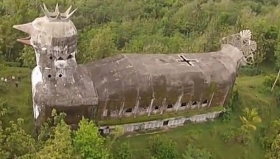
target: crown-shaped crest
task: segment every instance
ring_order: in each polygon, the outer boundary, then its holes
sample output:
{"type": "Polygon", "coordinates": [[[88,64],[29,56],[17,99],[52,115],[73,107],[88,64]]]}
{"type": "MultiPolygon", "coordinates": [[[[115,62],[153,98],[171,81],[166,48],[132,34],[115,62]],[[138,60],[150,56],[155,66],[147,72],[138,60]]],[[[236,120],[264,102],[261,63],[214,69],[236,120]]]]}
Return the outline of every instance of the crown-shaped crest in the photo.
{"type": "Polygon", "coordinates": [[[67,20],[74,14],[77,9],[76,9],[71,12],[70,13],[72,6],[70,6],[64,13],[60,13],[59,9],[58,4],[56,4],[55,11],[53,12],[49,12],[49,11],[44,3],[43,2],[43,6],[41,6],[42,9],[46,17],[50,20],[67,20]]]}

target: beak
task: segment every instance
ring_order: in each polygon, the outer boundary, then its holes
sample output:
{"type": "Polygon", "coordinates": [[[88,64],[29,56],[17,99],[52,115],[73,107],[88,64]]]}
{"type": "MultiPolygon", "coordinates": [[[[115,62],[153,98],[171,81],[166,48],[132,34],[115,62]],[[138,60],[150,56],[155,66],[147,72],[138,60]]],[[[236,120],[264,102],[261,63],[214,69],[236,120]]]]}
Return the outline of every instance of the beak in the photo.
{"type": "Polygon", "coordinates": [[[33,33],[34,29],[32,25],[32,23],[25,23],[27,24],[14,25],[13,28],[14,28],[21,31],[26,33],[29,34],[29,37],[25,38],[21,38],[17,39],[17,41],[27,45],[31,45],[30,42],[30,35],[33,33]]]}
{"type": "Polygon", "coordinates": [[[17,41],[27,45],[31,45],[30,39],[32,38],[30,36],[26,38],[23,38],[17,39],[17,41]]]}
{"type": "Polygon", "coordinates": [[[32,25],[32,23],[25,23],[27,24],[13,25],[13,29],[14,28],[18,30],[22,31],[30,35],[31,35],[34,29],[32,25]]]}

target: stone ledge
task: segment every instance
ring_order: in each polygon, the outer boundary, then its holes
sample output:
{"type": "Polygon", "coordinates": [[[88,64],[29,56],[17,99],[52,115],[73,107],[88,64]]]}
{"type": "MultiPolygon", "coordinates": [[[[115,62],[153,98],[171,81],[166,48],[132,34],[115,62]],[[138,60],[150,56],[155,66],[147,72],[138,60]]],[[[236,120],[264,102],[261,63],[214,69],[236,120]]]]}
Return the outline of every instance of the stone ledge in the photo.
{"type": "Polygon", "coordinates": [[[149,116],[147,115],[142,115],[134,117],[126,117],[118,118],[106,119],[99,121],[98,120],[98,125],[101,126],[120,125],[136,123],[153,121],[158,120],[162,120],[170,118],[183,117],[191,117],[197,115],[204,114],[217,111],[223,111],[225,107],[221,106],[217,106],[215,107],[207,107],[195,109],[190,109],[175,111],[167,111],[162,114],[153,114],[149,116]]]}
{"type": "Polygon", "coordinates": [[[117,126],[121,126],[124,130],[125,133],[137,131],[151,130],[166,127],[172,127],[181,126],[189,122],[196,123],[206,122],[206,121],[215,119],[216,118],[222,113],[225,111],[216,111],[212,112],[203,114],[196,115],[189,117],[185,117],[181,116],[172,118],[168,118],[159,120],[155,120],[146,122],[142,122],[127,124],[107,126],[102,126],[100,127],[100,131],[104,134],[109,134],[112,130],[116,129],[117,126]]]}

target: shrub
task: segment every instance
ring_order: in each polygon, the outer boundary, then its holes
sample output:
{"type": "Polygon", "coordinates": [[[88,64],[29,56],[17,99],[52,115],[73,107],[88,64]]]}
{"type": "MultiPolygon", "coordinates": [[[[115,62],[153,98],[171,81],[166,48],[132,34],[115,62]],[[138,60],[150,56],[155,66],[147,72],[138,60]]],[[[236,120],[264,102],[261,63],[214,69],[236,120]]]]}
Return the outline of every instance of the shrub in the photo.
{"type": "MultiPolygon", "coordinates": [[[[271,88],[276,78],[276,76],[274,75],[267,75],[264,80],[263,83],[264,86],[271,88]]],[[[279,86],[280,83],[279,80],[277,81],[275,86],[279,86]]]]}
{"type": "Polygon", "coordinates": [[[188,145],[185,152],[183,153],[182,158],[185,159],[212,159],[213,157],[211,153],[205,149],[200,149],[195,147],[191,145],[188,145]]]}
{"type": "Polygon", "coordinates": [[[198,140],[200,136],[200,132],[196,130],[191,130],[193,131],[187,131],[186,136],[186,142],[187,144],[192,143],[197,143],[198,140]]]}
{"type": "Polygon", "coordinates": [[[157,136],[150,137],[148,140],[148,148],[151,153],[152,156],[157,158],[158,159],[178,159],[179,155],[176,145],[177,145],[175,142],[163,135],[155,135],[157,136]]]}
{"type": "Polygon", "coordinates": [[[229,128],[225,131],[220,134],[222,139],[224,142],[228,142],[233,141],[235,134],[235,129],[237,128],[231,127],[229,128]]]}
{"type": "Polygon", "coordinates": [[[129,143],[125,142],[127,143],[122,143],[117,150],[114,156],[114,159],[130,159],[132,158],[132,154],[129,143]]]}
{"type": "Polygon", "coordinates": [[[241,75],[252,76],[256,76],[261,74],[262,72],[262,70],[257,67],[253,65],[250,65],[246,66],[240,68],[240,73],[241,75]]]}
{"type": "Polygon", "coordinates": [[[237,128],[239,129],[236,129],[234,137],[236,142],[237,142],[243,145],[248,145],[251,141],[251,135],[249,131],[245,129],[241,128],[237,128]]]}
{"type": "Polygon", "coordinates": [[[249,132],[245,129],[239,128],[231,127],[221,134],[221,136],[224,142],[235,142],[239,143],[243,145],[247,145],[249,144],[251,140],[251,136],[249,132]]]}
{"type": "Polygon", "coordinates": [[[240,110],[240,108],[241,102],[240,102],[238,90],[236,90],[231,93],[231,97],[228,102],[225,106],[226,111],[220,114],[220,117],[221,121],[226,122],[230,121],[230,119],[233,111],[234,112],[239,112],[240,110]]]}

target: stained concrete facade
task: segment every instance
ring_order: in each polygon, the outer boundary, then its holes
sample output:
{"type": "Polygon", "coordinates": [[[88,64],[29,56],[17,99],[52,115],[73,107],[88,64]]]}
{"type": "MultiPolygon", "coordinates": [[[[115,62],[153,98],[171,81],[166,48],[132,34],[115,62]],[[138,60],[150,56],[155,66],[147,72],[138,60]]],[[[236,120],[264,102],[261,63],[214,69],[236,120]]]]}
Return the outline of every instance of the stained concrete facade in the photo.
{"type": "Polygon", "coordinates": [[[161,114],[167,111],[178,111],[191,108],[222,106],[226,103],[228,95],[232,88],[236,78],[236,73],[237,64],[221,50],[217,52],[189,54],[173,54],[169,55],[163,54],[144,54],[140,55],[134,54],[122,54],[100,60],[86,65],[89,69],[91,73],[91,77],[99,96],[99,115],[101,119],[144,115],[161,114]],[[183,58],[190,61],[183,61],[183,58]]]}
{"type": "Polygon", "coordinates": [[[249,58],[256,49],[256,43],[251,40],[251,32],[247,30],[223,38],[221,42],[221,50],[215,52],[201,53],[159,54],[123,54],[117,55],[82,65],[78,65],[76,61],[77,49],[77,30],[70,18],[75,11],[70,13],[71,6],[65,13],[60,13],[57,5],[54,12],[49,12],[47,8],[43,6],[44,17],[36,18],[33,22],[19,25],[14,25],[13,27],[26,33],[29,34],[29,38],[18,39],[18,41],[33,47],[35,51],[37,65],[32,72],[32,86],[34,118],[37,126],[40,126],[51,114],[53,108],[60,112],[66,112],[67,116],[66,122],[69,124],[77,124],[83,116],[95,120],[110,120],[118,118],[134,118],[140,116],[148,116],[156,114],[160,115],[167,112],[186,111],[190,109],[199,109],[205,107],[209,107],[222,106],[226,104],[235,81],[238,68],[246,64],[249,58]]]}

